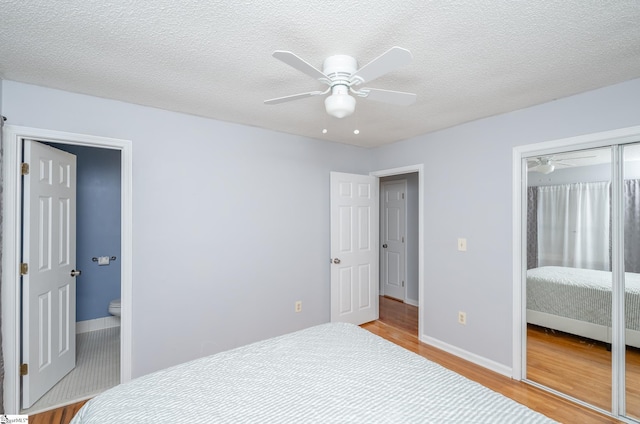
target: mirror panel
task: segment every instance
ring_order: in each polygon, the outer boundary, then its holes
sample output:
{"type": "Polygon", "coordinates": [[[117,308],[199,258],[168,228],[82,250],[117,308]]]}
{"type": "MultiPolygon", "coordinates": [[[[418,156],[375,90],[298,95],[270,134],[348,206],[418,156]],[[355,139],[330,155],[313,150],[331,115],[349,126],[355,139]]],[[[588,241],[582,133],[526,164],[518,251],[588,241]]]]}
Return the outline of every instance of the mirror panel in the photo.
{"type": "Polygon", "coordinates": [[[526,305],[527,329],[526,374],[528,379],[610,412],[612,387],[611,322],[612,296],[610,209],[611,187],[611,150],[609,147],[527,158],[527,252],[526,305]]]}
{"type": "Polygon", "coordinates": [[[623,146],[624,174],[623,189],[624,265],[625,276],[624,280],[625,292],[625,326],[626,330],[625,371],[626,416],[640,420],[640,143],[623,146]]]}

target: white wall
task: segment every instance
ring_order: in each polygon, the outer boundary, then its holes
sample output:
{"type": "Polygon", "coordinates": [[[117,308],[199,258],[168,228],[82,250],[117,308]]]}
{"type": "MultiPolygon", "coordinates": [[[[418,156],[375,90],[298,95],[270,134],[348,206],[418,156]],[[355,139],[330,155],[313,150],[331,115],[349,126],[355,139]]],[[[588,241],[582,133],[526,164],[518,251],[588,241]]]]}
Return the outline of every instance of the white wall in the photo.
{"type": "Polygon", "coordinates": [[[630,126],[640,125],[640,79],[463,125],[370,150],[316,140],[7,81],[2,81],[2,107],[11,124],[133,140],[134,243],[133,262],[133,377],[176,363],[329,320],[329,170],[360,173],[424,163],[425,287],[421,312],[425,322],[422,335],[511,367],[512,292],[511,269],[511,154],[514,146],[630,126]],[[468,252],[457,252],[457,237],[468,238],[468,252]],[[468,325],[462,326],[456,322],[459,309],[467,313],[468,325]],[[293,313],[294,300],[303,300],[303,313],[293,313]]]}
{"type": "Polygon", "coordinates": [[[508,367],[512,364],[512,186],[512,150],[514,146],[534,143],[625,127],[640,125],[640,78],[631,81],[529,108],[473,122],[378,148],[374,150],[374,169],[385,169],[424,163],[425,287],[421,312],[424,320],[423,337],[431,338],[508,367]],[[468,252],[457,252],[456,243],[458,237],[467,237],[468,252]],[[467,312],[467,326],[457,324],[457,311],[467,312]]]}
{"type": "Polygon", "coordinates": [[[2,105],[9,124],[133,140],[133,356],[132,373],[134,377],[174,364],[258,340],[329,321],[330,315],[329,171],[340,171],[366,174],[371,168],[369,150],[150,108],[3,80],[2,105]],[[303,312],[296,314],[293,307],[296,300],[303,300],[303,312]]]}

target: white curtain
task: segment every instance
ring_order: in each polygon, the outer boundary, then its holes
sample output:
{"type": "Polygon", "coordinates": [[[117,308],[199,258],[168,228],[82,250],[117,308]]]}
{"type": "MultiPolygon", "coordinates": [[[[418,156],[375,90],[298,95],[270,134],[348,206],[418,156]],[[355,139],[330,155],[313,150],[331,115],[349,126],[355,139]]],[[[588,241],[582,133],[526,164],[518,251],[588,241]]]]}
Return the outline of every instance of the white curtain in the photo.
{"type": "Polygon", "coordinates": [[[610,270],[610,182],[597,182],[595,183],[580,183],[539,187],[537,220],[538,226],[538,266],[550,265],[602,270],[610,270]]]}

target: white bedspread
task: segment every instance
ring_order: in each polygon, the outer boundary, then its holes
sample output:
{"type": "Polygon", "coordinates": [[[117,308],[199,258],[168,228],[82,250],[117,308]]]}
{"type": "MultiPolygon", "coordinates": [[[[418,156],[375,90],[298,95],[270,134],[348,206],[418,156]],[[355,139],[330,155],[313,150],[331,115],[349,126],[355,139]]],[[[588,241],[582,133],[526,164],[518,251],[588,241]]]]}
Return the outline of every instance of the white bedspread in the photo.
{"type": "Polygon", "coordinates": [[[113,388],[88,402],[74,418],[71,424],[145,423],[451,423],[550,423],[549,418],[354,325],[326,324],[256,343],[159,371],[113,388]]]}
{"type": "MultiPolygon", "coordinates": [[[[610,327],[611,323],[612,307],[612,272],[604,271],[552,266],[546,266],[527,270],[527,309],[538,311],[610,327]]],[[[625,305],[626,327],[635,330],[640,330],[640,274],[634,273],[625,273],[625,305]]]]}

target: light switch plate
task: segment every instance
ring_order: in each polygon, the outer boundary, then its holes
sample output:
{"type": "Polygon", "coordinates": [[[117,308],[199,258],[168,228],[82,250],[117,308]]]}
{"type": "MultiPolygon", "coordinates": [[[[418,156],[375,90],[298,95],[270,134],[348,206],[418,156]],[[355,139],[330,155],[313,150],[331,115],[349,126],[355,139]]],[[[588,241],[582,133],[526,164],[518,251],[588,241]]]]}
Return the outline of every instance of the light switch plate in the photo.
{"type": "Polygon", "coordinates": [[[461,251],[466,251],[467,249],[467,242],[466,238],[458,238],[458,250],[461,251]]]}

